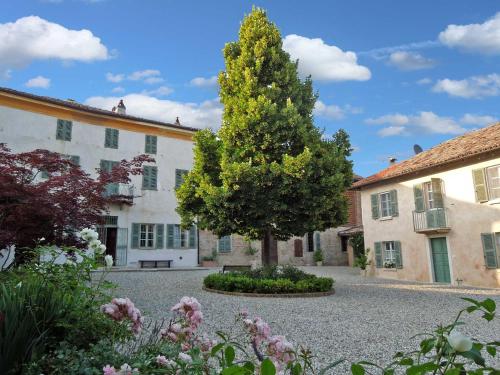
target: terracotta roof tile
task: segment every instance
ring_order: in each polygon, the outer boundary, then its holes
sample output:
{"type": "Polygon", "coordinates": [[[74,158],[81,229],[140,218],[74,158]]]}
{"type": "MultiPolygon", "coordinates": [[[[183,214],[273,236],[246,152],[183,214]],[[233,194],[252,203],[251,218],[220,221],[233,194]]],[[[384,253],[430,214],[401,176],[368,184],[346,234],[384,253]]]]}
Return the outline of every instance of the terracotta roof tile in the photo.
{"type": "Polygon", "coordinates": [[[418,172],[431,169],[440,166],[444,166],[453,162],[467,159],[476,156],[490,153],[495,150],[500,150],[500,122],[499,122],[478,130],[470,132],[442,143],[428,150],[422,152],[406,160],[391,166],[375,174],[354,183],[351,188],[358,188],[418,172]]]}

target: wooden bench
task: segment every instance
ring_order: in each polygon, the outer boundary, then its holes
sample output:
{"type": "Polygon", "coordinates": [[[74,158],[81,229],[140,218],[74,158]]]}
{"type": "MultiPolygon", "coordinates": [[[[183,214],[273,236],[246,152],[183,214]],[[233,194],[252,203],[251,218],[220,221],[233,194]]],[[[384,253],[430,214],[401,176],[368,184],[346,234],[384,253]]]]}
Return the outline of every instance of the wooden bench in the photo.
{"type": "Polygon", "coordinates": [[[223,265],[222,273],[228,272],[241,271],[251,270],[251,266],[249,265],[223,265]]]}
{"type": "Polygon", "coordinates": [[[172,260],[139,260],[140,266],[140,268],[171,268],[172,260]]]}

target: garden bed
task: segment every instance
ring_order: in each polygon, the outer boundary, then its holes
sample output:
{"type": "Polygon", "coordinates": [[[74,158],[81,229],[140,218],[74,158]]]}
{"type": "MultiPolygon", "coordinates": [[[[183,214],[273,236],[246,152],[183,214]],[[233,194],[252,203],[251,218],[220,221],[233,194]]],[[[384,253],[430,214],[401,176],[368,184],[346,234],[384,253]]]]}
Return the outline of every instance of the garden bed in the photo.
{"type": "Polygon", "coordinates": [[[203,282],[205,290],[213,292],[220,292],[231,295],[266,296],[300,297],[307,296],[321,296],[333,294],[333,289],[334,279],[325,277],[318,277],[314,275],[306,273],[292,266],[272,266],[254,270],[208,275],[203,282]]]}

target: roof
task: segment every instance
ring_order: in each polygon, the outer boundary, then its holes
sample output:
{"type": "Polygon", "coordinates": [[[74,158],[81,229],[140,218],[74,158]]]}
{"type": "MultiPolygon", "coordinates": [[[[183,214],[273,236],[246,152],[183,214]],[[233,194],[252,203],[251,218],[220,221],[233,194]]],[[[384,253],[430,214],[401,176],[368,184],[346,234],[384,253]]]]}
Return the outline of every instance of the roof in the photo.
{"type": "Polygon", "coordinates": [[[63,100],[45,96],[41,96],[4,87],[0,87],[0,93],[4,93],[22,97],[55,105],[84,112],[106,116],[111,116],[116,118],[163,126],[169,128],[195,132],[200,129],[169,123],[123,114],[86,105],[77,102],[72,100],[63,100]]]}
{"type": "Polygon", "coordinates": [[[391,166],[375,174],[354,183],[351,188],[358,188],[374,184],[382,184],[398,178],[410,177],[411,175],[428,172],[438,167],[451,169],[456,162],[462,162],[474,159],[481,156],[490,157],[495,157],[500,149],[500,122],[499,122],[478,130],[469,132],[465,134],[442,143],[428,150],[422,152],[406,160],[391,166]]]}
{"type": "Polygon", "coordinates": [[[338,232],[338,235],[342,237],[348,237],[359,233],[363,233],[363,226],[361,225],[352,225],[343,229],[338,232]]]}

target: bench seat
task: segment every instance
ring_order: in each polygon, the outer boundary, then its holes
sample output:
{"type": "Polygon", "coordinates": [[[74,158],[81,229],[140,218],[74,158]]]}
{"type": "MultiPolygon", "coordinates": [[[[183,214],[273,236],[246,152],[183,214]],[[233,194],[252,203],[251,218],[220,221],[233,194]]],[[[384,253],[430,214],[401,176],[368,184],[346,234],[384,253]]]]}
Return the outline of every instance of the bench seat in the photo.
{"type": "Polygon", "coordinates": [[[172,260],[139,260],[140,268],[171,268],[172,260]]]}

